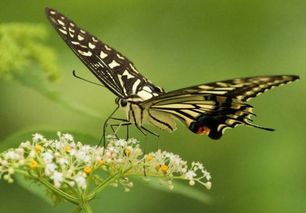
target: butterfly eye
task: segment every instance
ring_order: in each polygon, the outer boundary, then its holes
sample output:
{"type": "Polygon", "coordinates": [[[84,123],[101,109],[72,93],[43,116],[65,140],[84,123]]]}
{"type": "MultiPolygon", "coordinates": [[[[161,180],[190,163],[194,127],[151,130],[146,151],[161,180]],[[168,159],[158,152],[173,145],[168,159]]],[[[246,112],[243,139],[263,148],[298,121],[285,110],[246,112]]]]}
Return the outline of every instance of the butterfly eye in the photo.
{"type": "Polygon", "coordinates": [[[127,100],[125,99],[120,99],[119,102],[121,107],[123,107],[127,106],[127,100]]]}

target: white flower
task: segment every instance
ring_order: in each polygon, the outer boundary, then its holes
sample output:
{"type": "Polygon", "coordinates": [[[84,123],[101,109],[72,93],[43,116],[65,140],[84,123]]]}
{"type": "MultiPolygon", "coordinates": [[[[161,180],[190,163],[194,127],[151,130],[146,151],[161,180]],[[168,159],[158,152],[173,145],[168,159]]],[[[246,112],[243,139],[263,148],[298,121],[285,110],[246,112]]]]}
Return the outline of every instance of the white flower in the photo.
{"type": "Polygon", "coordinates": [[[60,141],[56,141],[53,143],[53,147],[57,150],[62,150],[64,148],[64,144],[60,141]]]}
{"type": "Polygon", "coordinates": [[[186,173],[185,174],[185,178],[189,180],[193,180],[194,177],[196,177],[196,173],[192,170],[190,170],[186,173]]]}
{"type": "Polygon", "coordinates": [[[53,163],[50,163],[46,164],[45,168],[45,172],[46,176],[48,176],[52,175],[55,171],[55,170],[57,167],[57,165],[53,163]]]}
{"type": "Polygon", "coordinates": [[[175,180],[179,179],[187,181],[192,185],[199,183],[207,188],[211,188],[211,175],[200,162],[193,162],[189,164],[178,155],[170,152],[158,150],[144,155],[139,142],[135,139],[118,139],[114,136],[108,136],[106,147],[91,146],[74,141],[74,137],[69,134],[63,134],[58,131],[58,138],[49,140],[37,133],[33,135],[32,142],[23,142],[18,148],[9,150],[0,154],[0,177],[11,183],[13,175],[21,171],[33,176],[34,179],[38,177],[47,181],[55,187],[64,191],[71,187],[78,187],[78,191],[89,190],[86,185],[97,186],[112,177],[116,177],[106,185],[121,186],[128,192],[133,186],[133,182],[128,178],[132,176],[142,176],[148,179],[152,176],[160,179],[172,190],[175,186],[175,180]]]}
{"type": "Polygon", "coordinates": [[[58,159],[57,162],[62,166],[66,165],[70,162],[66,159],[68,158],[62,157],[58,159]]]}
{"type": "Polygon", "coordinates": [[[12,151],[8,151],[4,156],[5,159],[8,160],[18,160],[19,156],[16,152],[11,150],[12,151]]]}
{"type": "Polygon", "coordinates": [[[48,150],[50,151],[48,151],[44,153],[42,153],[42,157],[45,163],[49,163],[52,162],[52,161],[54,157],[54,153],[53,155],[52,151],[48,150]]]}
{"type": "Polygon", "coordinates": [[[88,162],[90,161],[90,158],[84,150],[80,150],[76,152],[75,155],[76,158],[81,161],[88,162]]]}
{"type": "Polygon", "coordinates": [[[67,140],[68,141],[74,141],[74,139],[72,135],[70,134],[66,134],[68,133],[64,134],[63,133],[63,138],[67,140]]]}
{"type": "Polygon", "coordinates": [[[29,154],[30,159],[31,158],[34,158],[36,155],[36,151],[35,150],[31,150],[29,154]]]}
{"type": "Polygon", "coordinates": [[[63,176],[63,174],[59,172],[55,171],[51,177],[50,177],[54,182],[54,186],[57,188],[59,188],[61,185],[64,179],[63,176]]]}
{"type": "Polygon", "coordinates": [[[122,146],[122,147],[127,145],[127,142],[126,141],[122,139],[118,139],[115,143],[116,146],[122,146]]]}
{"type": "Polygon", "coordinates": [[[83,173],[80,173],[74,177],[74,181],[76,182],[77,186],[78,186],[83,189],[85,189],[87,185],[86,184],[86,180],[85,176],[86,177],[83,173]]]}
{"type": "Polygon", "coordinates": [[[31,143],[29,141],[25,141],[27,142],[24,142],[20,144],[20,148],[30,148],[31,147],[31,143]]]}
{"type": "Polygon", "coordinates": [[[44,140],[44,138],[41,134],[37,133],[33,134],[33,141],[36,142],[44,140]]]}
{"type": "Polygon", "coordinates": [[[211,177],[210,173],[205,170],[203,172],[203,176],[206,177],[207,180],[210,180],[211,178],[211,177]]]}

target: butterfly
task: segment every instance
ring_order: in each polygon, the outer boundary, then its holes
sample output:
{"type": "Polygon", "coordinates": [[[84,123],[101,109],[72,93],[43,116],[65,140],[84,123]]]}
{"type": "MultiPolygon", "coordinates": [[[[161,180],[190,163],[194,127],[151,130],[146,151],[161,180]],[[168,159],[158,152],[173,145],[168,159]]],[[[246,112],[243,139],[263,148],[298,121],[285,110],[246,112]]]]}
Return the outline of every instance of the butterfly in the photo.
{"type": "Polygon", "coordinates": [[[253,108],[247,101],[275,87],[289,83],[299,79],[299,76],[293,75],[280,75],[239,78],[197,85],[168,92],[153,83],[146,78],[138,71],[133,63],[119,52],[107,45],[91,34],[78,26],[72,21],[60,13],[53,9],[46,8],[46,14],[52,24],[58,33],[75,54],[96,77],[104,86],[117,96],[116,101],[118,105],[112,116],[119,107],[125,111],[127,124],[135,124],[138,129],[150,131],[143,126],[148,123],[163,130],[170,132],[176,130],[176,122],[180,121],[185,124],[188,129],[197,134],[205,134],[213,139],[217,139],[221,138],[226,129],[233,128],[239,125],[244,125],[270,131],[274,129],[259,126],[252,123],[253,108]]]}

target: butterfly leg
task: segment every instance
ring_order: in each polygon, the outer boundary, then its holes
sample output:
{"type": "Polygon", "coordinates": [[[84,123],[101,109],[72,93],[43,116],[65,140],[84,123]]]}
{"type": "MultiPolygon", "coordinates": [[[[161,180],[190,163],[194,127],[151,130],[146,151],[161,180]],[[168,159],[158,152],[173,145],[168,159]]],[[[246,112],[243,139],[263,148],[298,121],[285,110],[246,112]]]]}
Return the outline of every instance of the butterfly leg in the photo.
{"type": "Polygon", "coordinates": [[[159,134],[155,133],[148,129],[142,126],[141,129],[142,129],[151,134],[157,137],[159,137],[159,134]]]}
{"type": "Polygon", "coordinates": [[[147,136],[147,134],[141,129],[143,128],[136,125],[138,124],[135,125],[138,130],[145,136],[147,136]]]}
{"type": "Polygon", "coordinates": [[[110,114],[106,120],[103,125],[103,131],[102,129],[103,133],[102,131],[103,134],[98,144],[99,146],[101,143],[103,139],[103,145],[105,148],[106,142],[106,137],[105,139],[106,135],[106,129],[108,125],[109,120],[110,120],[115,113],[119,108],[119,106],[118,104],[114,111],[110,114]]]}
{"type": "Polygon", "coordinates": [[[118,131],[121,126],[126,126],[127,128],[127,132],[128,130],[128,126],[132,124],[131,122],[127,122],[123,121],[125,122],[121,122],[118,124],[119,123],[110,124],[110,126],[113,132],[117,139],[119,139],[118,135],[117,134],[118,131]]]}
{"type": "MultiPolygon", "coordinates": [[[[131,123],[126,119],[113,117],[109,119],[112,120],[124,122],[132,124],[133,123],[131,123]]],[[[129,126],[131,125],[123,125],[126,126],[126,141],[129,137],[129,126]]]]}

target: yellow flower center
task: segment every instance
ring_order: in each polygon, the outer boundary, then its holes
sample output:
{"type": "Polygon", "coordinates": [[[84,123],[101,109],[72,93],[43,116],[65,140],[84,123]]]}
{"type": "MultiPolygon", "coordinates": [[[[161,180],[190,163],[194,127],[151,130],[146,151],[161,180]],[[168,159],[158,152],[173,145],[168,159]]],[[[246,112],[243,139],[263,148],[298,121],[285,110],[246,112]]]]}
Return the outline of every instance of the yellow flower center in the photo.
{"type": "Polygon", "coordinates": [[[41,145],[37,144],[35,146],[35,150],[38,154],[39,153],[42,151],[43,147],[41,145]]]}
{"type": "Polygon", "coordinates": [[[71,150],[71,146],[67,145],[64,147],[64,151],[66,152],[70,152],[71,150]]]}
{"type": "Polygon", "coordinates": [[[90,167],[86,167],[85,166],[84,171],[87,175],[91,173],[92,172],[92,168],[90,167]]]}
{"type": "Polygon", "coordinates": [[[152,155],[147,155],[146,157],[146,161],[150,161],[154,159],[152,155]]]}
{"type": "Polygon", "coordinates": [[[162,165],[161,164],[160,169],[164,174],[167,174],[169,167],[166,165],[162,165]]]}
{"type": "Polygon", "coordinates": [[[29,165],[30,167],[30,168],[34,169],[38,167],[38,162],[34,160],[31,160],[29,165]]]}

